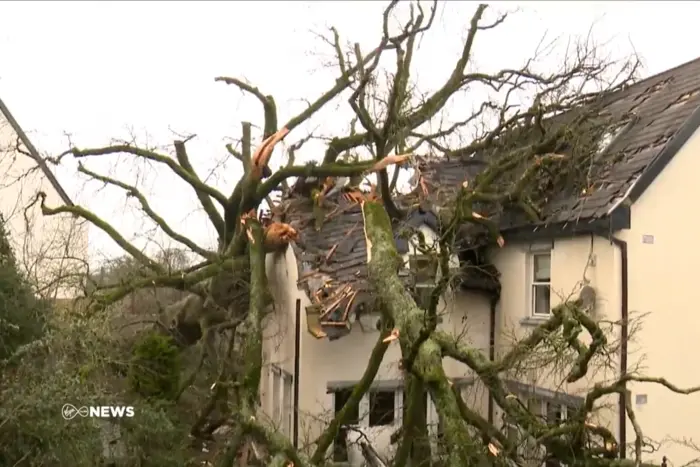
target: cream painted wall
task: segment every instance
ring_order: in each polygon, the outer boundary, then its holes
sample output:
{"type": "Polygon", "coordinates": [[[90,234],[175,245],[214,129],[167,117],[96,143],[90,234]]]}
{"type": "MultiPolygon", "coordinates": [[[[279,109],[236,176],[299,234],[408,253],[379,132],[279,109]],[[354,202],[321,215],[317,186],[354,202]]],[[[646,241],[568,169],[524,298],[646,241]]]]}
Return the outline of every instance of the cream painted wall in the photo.
{"type": "MultiPolygon", "coordinates": [[[[700,364],[693,363],[700,352],[700,313],[697,306],[698,268],[700,264],[700,251],[694,246],[698,239],[697,207],[700,203],[700,184],[697,179],[700,168],[700,131],[697,131],[632,207],[632,228],[617,235],[628,242],[629,268],[629,307],[631,315],[641,326],[630,345],[629,368],[639,367],[643,375],[663,377],[680,387],[700,386],[700,364]]],[[[671,465],[678,466],[700,457],[699,452],[671,440],[691,439],[700,445],[700,393],[692,395],[675,394],[660,385],[648,384],[630,385],[634,407],[645,436],[657,441],[667,441],[649,459],[659,462],[664,455],[668,457],[671,465]]],[[[628,422],[628,442],[634,442],[634,431],[628,422]]]]}
{"type": "Polygon", "coordinates": [[[58,216],[48,217],[42,216],[38,204],[25,211],[40,190],[47,194],[47,205],[56,206],[61,205],[61,200],[31,159],[14,151],[17,135],[0,113],[0,210],[5,220],[18,262],[32,280],[39,284],[41,292],[47,296],[57,298],[71,298],[77,294],[77,276],[68,277],[70,273],[78,273],[84,270],[84,262],[68,259],[69,256],[87,261],[88,249],[87,225],[70,216],[58,216]]]}
{"type": "MultiPolygon", "coordinates": [[[[532,264],[532,254],[541,251],[551,251],[551,271],[552,307],[568,299],[576,298],[585,281],[597,291],[597,303],[592,315],[596,320],[615,321],[620,318],[620,252],[608,240],[597,237],[584,236],[541,243],[512,243],[503,248],[492,252],[492,261],[501,273],[502,296],[496,312],[496,356],[504,355],[512,346],[515,341],[528,335],[544,319],[532,316],[531,276],[532,264]]],[[[617,375],[617,363],[607,367],[601,362],[592,366],[588,376],[573,384],[565,384],[566,374],[555,365],[544,365],[533,360],[525,369],[509,375],[512,379],[538,387],[574,395],[583,395],[593,383],[613,378],[617,375]]],[[[617,433],[618,427],[615,408],[617,397],[601,399],[596,421],[617,433]]],[[[612,344],[618,339],[618,329],[605,324],[604,329],[610,333],[609,339],[612,344]]],[[[501,420],[501,412],[496,410],[495,420],[501,420]]]]}

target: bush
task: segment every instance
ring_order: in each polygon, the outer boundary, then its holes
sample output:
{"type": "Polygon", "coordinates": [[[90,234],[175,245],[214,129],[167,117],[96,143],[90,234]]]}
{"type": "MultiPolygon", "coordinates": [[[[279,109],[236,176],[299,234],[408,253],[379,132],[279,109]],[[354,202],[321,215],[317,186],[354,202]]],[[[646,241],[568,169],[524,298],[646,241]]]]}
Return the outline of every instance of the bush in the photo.
{"type": "Polygon", "coordinates": [[[30,285],[17,269],[16,260],[5,228],[4,221],[0,215],[0,361],[12,356],[22,346],[37,340],[44,335],[47,315],[50,308],[48,303],[36,297],[30,285]]]}
{"type": "MultiPolygon", "coordinates": [[[[172,404],[141,399],[129,391],[127,378],[117,375],[113,368],[120,365],[131,346],[105,334],[103,316],[91,320],[56,322],[42,340],[43,344],[23,353],[17,364],[10,368],[0,366],[0,462],[0,466],[59,466],[92,467],[105,464],[105,430],[110,423],[99,419],[77,417],[71,420],[64,420],[61,413],[62,405],[69,402],[75,406],[133,405],[135,416],[118,420],[120,447],[110,447],[120,453],[117,465],[124,467],[152,467],[169,466],[182,467],[188,464],[191,454],[187,437],[190,424],[182,420],[172,404]]],[[[148,338],[142,348],[162,348],[163,340],[148,338]]]]}
{"type": "Polygon", "coordinates": [[[179,351],[172,337],[152,333],[148,333],[136,343],[134,347],[128,374],[131,389],[143,397],[158,399],[171,399],[175,396],[178,389],[180,378],[180,370],[179,351]]]}

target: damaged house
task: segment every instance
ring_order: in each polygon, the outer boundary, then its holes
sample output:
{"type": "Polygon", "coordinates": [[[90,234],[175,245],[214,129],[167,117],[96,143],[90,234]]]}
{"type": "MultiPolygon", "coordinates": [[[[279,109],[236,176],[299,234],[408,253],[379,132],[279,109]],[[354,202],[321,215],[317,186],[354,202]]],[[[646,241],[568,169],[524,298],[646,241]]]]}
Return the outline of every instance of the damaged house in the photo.
{"type": "MultiPolygon", "coordinates": [[[[699,384],[686,357],[697,342],[693,296],[696,264],[700,264],[700,252],[692,246],[697,234],[690,213],[700,202],[700,184],[695,179],[700,171],[700,58],[644,80],[606,98],[602,111],[608,123],[605,131],[591,136],[593,144],[575,146],[589,151],[584,185],[565,182],[537,187],[544,194],[540,220],[534,221],[517,212],[482,212],[497,221],[506,243],[502,248],[480,240],[480,236],[465,231],[464,243],[452,253],[451,266],[460,278],[445,297],[439,311],[441,329],[456,334],[491,358],[507,351],[515,338],[526,334],[549,317],[553,306],[574,296],[589,300],[589,312],[594,319],[619,323],[614,332],[622,340],[612,366],[570,386],[543,368],[521,373],[510,380],[511,391],[527,398],[546,417],[563,418],[582,401],[581,393],[597,381],[609,380],[637,368],[643,358],[644,375],[665,377],[681,388],[699,384]],[[641,327],[629,324],[641,319],[641,327]],[[633,341],[626,342],[633,328],[633,341]]],[[[353,190],[333,188],[321,200],[301,181],[282,200],[280,215],[299,229],[299,240],[283,253],[268,255],[268,273],[279,319],[268,331],[280,337],[266,350],[271,372],[263,396],[265,410],[296,440],[316,438],[322,425],[316,421],[339,409],[363,374],[382,322],[373,307],[372,285],[366,279],[367,256],[361,210],[353,190]]],[[[450,158],[420,160],[414,191],[424,191],[432,203],[414,203],[407,220],[394,228],[396,245],[406,262],[401,274],[419,302],[437,278],[437,269],[425,251],[433,247],[438,225],[434,207],[455,194],[463,182],[477,177],[489,158],[452,154],[450,158]]],[[[658,441],[669,438],[699,438],[700,398],[676,394],[659,385],[629,385],[637,415],[647,437],[658,441]]],[[[403,399],[399,346],[390,346],[370,392],[363,399],[354,421],[376,431],[375,448],[388,453],[390,436],[401,423],[403,399]]],[[[466,403],[486,418],[502,424],[502,416],[465,366],[446,358],[445,371],[461,389],[466,403]]],[[[633,442],[634,432],[624,416],[625,401],[614,396],[597,421],[611,429],[623,444],[633,442]]],[[[650,454],[650,462],[660,462],[663,455],[679,466],[697,454],[677,443],[650,454]]],[[[437,433],[437,415],[429,400],[427,417],[432,434],[437,433]]]]}

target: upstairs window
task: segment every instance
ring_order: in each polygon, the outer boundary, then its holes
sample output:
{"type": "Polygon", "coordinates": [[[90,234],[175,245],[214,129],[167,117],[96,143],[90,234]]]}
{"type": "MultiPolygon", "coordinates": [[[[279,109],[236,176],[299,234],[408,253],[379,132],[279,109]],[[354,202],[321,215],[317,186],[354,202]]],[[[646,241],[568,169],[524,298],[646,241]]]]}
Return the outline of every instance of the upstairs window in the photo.
{"type": "Polygon", "coordinates": [[[409,265],[413,281],[413,290],[414,298],[418,306],[425,309],[429,306],[432,293],[436,285],[438,266],[438,262],[436,257],[432,255],[427,255],[421,254],[419,255],[413,255],[409,257],[409,265]]]}
{"type": "Polygon", "coordinates": [[[531,291],[532,301],[531,306],[532,316],[545,317],[551,315],[551,302],[550,298],[551,294],[551,252],[538,252],[532,254],[531,269],[531,291]]]}

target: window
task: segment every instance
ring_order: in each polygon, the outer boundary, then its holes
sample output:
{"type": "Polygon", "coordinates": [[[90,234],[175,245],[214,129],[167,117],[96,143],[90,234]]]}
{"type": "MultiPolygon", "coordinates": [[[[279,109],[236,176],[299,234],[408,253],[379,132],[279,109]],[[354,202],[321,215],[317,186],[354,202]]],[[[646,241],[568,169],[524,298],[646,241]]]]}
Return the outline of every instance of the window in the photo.
{"type": "Polygon", "coordinates": [[[395,391],[373,391],[369,393],[369,426],[381,426],[394,424],[393,423],[395,419],[396,393],[395,391]]]}
{"type": "Polygon", "coordinates": [[[563,422],[570,418],[578,409],[574,406],[565,404],[548,401],[543,401],[543,415],[549,424],[558,424],[563,422]]]}
{"type": "Polygon", "coordinates": [[[272,364],[270,368],[271,380],[272,414],[271,412],[272,420],[286,436],[291,436],[292,432],[293,416],[293,378],[291,374],[272,364]]]}
{"type": "MultiPolygon", "coordinates": [[[[542,416],[544,417],[548,424],[555,425],[561,424],[569,418],[578,408],[557,402],[543,400],[541,401],[542,407],[542,416]]],[[[553,457],[546,455],[542,467],[566,467],[566,465],[561,463],[553,457]]]]}
{"type": "Polygon", "coordinates": [[[418,287],[427,287],[431,288],[435,286],[435,282],[437,274],[437,268],[438,264],[436,256],[421,254],[417,255],[411,255],[409,258],[409,264],[414,276],[414,285],[418,287]]]}
{"type": "MultiPolygon", "coordinates": [[[[333,460],[336,462],[348,462],[348,458],[347,445],[344,433],[339,431],[334,441],[333,448],[333,460]]],[[[352,388],[347,388],[345,389],[341,389],[334,392],[334,414],[340,412],[351,396],[352,388]]],[[[356,407],[349,415],[349,417],[346,422],[347,425],[359,424],[360,420],[359,413],[359,407],[356,407]]]]}
{"type": "Polygon", "coordinates": [[[536,316],[548,316],[551,312],[550,297],[551,291],[550,286],[551,252],[543,252],[541,253],[536,253],[532,255],[532,286],[531,290],[532,298],[532,314],[536,316]]]}
{"type": "MultiPolygon", "coordinates": [[[[518,454],[530,464],[542,467],[567,467],[563,464],[558,463],[548,455],[546,449],[535,440],[527,431],[511,420],[507,414],[503,413],[501,432],[517,446],[518,454]]],[[[559,398],[554,399],[550,396],[526,394],[524,392],[515,391],[522,403],[532,414],[541,416],[548,424],[555,425],[563,422],[570,418],[578,410],[576,401],[564,401],[559,398]]]]}
{"type": "MultiPolygon", "coordinates": [[[[344,424],[351,425],[358,425],[363,427],[372,426],[386,427],[391,432],[401,424],[405,415],[405,394],[402,382],[397,382],[395,388],[372,389],[366,393],[360,401],[357,408],[350,415],[344,424]]],[[[352,387],[344,388],[328,389],[333,396],[333,403],[334,413],[338,413],[349,399],[352,391],[352,387]]],[[[341,431],[334,442],[333,457],[334,462],[347,462],[348,457],[346,440],[344,435],[341,431]]],[[[431,399],[426,391],[425,398],[426,404],[426,419],[429,431],[433,434],[433,424],[437,422],[436,410],[431,399]]],[[[385,380],[384,384],[389,384],[385,380]]]]}
{"type": "Polygon", "coordinates": [[[438,262],[436,257],[429,255],[424,255],[421,254],[409,256],[409,263],[410,269],[413,276],[413,292],[414,298],[418,306],[425,309],[429,306],[432,293],[435,287],[436,283],[438,262]]]}

